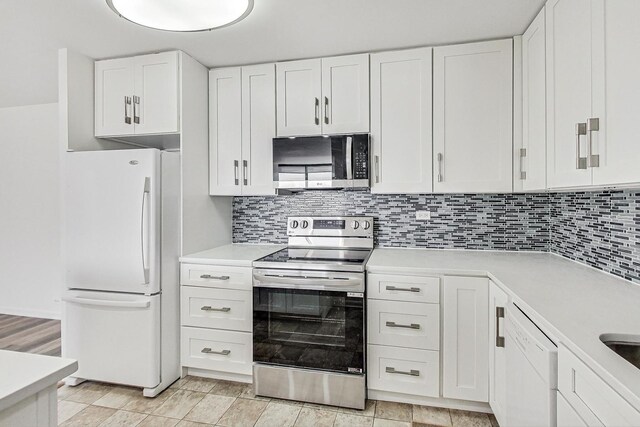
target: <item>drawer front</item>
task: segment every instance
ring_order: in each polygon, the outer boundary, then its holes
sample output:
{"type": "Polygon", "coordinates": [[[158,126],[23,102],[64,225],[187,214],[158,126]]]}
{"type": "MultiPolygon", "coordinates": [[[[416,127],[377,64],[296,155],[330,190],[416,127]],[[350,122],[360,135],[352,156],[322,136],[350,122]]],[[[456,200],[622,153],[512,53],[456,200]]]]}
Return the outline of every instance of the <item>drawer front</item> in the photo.
{"type": "Polygon", "coordinates": [[[368,388],[374,390],[393,392],[422,396],[438,397],[440,385],[439,358],[439,352],[413,349],[403,349],[374,345],[368,345],[368,369],[367,374],[368,388]]]}
{"type": "Polygon", "coordinates": [[[181,301],[182,326],[190,326],[252,332],[252,292],[212,288],[203,288],[184,286],[182,290],[181,301]]]}
{"type": "Polygon", "coordinates": [[[368,297],[374,299],[380,299],[398,301],[432,303],[439,304],[440,277],[405,276],[399,275],[369,274],[367,277],[367,285],[368,297]]]}
{"type": "Polygon", "coordinates": [[[233,267],[206,265],[190,264],[182,264],[181,269],[181,285],[185,285],[242,290],[252,291],[252,268],[246,267],[233,267]]]}
{"type": "Polygon", "coordinates": [[[368,323],[368,343],[382,345],[388,345],[400,347],[417,348],[425,350],[440,350],[440,306],[436,304],[427,304],[408,302],[368,300],[369,311],[367,315],[368,323]]]}
{"type": "Polygon", "coordinates": [[[559,390],[569,403],[584,420],[589,425],[634,426],[640,426],[640,413],[591,370],[588,366],[564,346],[560,344],[558,358],[558,386],[559,390]]]}
{"type": "Polygon", "coordinates": [[[181,357],[183,366],[238,374],[251,375],[253,362],[252,351],[252,333],[239,332],[183,327],[181,331],[181,357]]]}

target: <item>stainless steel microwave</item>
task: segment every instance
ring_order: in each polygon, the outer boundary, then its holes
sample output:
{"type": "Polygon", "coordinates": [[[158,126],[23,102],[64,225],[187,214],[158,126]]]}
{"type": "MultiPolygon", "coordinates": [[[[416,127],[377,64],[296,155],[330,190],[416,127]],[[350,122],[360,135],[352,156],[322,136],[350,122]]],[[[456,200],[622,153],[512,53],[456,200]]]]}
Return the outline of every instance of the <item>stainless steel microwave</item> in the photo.
{"type": "Polygon", "coordinates": [[[275,188],[280,190],[325,189],[356,188],[370,188],[370,140],[368,134],[347,135],[273,138],[273,176],[275,188]]]}

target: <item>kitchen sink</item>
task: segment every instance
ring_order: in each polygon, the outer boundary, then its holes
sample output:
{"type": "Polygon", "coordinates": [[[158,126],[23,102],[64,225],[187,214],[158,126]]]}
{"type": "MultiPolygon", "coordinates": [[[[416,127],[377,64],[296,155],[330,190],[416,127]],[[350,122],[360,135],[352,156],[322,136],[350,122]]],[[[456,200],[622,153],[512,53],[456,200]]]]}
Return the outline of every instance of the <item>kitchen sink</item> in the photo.
{"type": "Polygon", "coordinates": [[[640,369],[640,336],[615,334],[604,334],[600,336],[600,340],[608,347],[621,357],[639,369],[640,369]]]}

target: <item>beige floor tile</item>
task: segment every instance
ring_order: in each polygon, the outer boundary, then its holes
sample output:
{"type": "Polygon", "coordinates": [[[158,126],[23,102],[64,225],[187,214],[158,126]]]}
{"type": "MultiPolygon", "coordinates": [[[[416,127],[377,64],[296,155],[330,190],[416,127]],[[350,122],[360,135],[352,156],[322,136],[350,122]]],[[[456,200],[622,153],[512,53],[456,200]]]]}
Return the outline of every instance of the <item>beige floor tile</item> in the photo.
{"type": "Polygon", "coordinates": [[[365,403],[365,409],[363,410],[344,408],[339,408],[339,412],[346,413],[356,415],[371,417],[375,416],[376,407],[377,403],[375,400],[367,400],[365,403]]]}
{"type": "Polygon", "coordinates": [[[258,419],[269,402],[250,399],[238,398],[232,405],[218,422],[218,425],[230,427],[238,427],[253,426],[258,419]]]}
{"type": "Polygon", "coordinates": [[[239,397],[242,393],[246,391],[247,384],[237,382],[233,382],[229,381],[219,380],[210,392],[210,393],[214,394],[227,396],[234,397],[239,397]]]}
{"type": "Polygon", "coordinates": [[[195,392],[187,390],[179,389],[162,403],[152,414],[167,417],[181,419],[190,411],[195,407],[197,403],[201,401],[205,395],[204,393],[195,392]]]}
{"type": "Polygon", "coordinates": [[[92,404],[99,399],[105,395],[115,387],[104,384],[90,382],[86,382],[76,386],[76,392],[72,393],[68,398],[64,399],[81,403],[92,404]]]}
{"type": "Polygon", "coordinates": [[[301,410],[295,423],[295,427],[332,427],[336,418],[337,412],[323,409],[318,409],[311,407],[304,406],[301,410]]]}
{"type": "Polygon", "coordinates": [[[62,423],[81,411],[89,405],[70,401],[58,401],[58,424],[62,423]]]}
{"type": "Polygon", "coordinates": [[[169,388],[161,393],[161,394],[153,398],[144,397],[142,393],[132,396],[128,402],[122,409],[137,412],[150,414],[160,406],[178,390],[169,388]]]}
{"type": "Polygon", "coordinates": [[[217,380],[208,378],[198,377],[189,377],[189,380],[184,383],[181,387],[183,389],[200,392],[206,393],[210,392],[217,382],[217,380]]]}
{"type": "Polygon", "coordinates": [[[140,389],[121,387],[116,387],[103,396],[99,399],[92,403],[96,406],[102,406],[117,409],[121,409],[128,403],[137,395],[142,395],[142,390],[140,389]]]}
{"type": "Polygon", "coordinates": [[[116,412],[116,410],[109,408],[92,406],[90,405],[60,425],[66,427],[93,427],[98,426],[116,412]]]}
{"type": "Polygon", "coordinates": [[[467,411],[455,410],[451,410],[450,413],[451,413],[452,423],[453,427],[491,427],[491,423],[488,414],[467,411]]]}
{"type": "Polygon", "coordinates": [[[178,423],[176,427],[203,427],[214,426],[210,424],[206,424],[195,422],[184,420],[183,420],[178,423]]]}
{"type": "Polygon", "coordinates": [[[65,385],[57,388],[57,394],[58,400],[63,400],[69,397],[76,392],[77,392],[77,388],[76,387],[72,387],[65,385]]]}
{"type": "Polygon", "coordinates": [[[393,420],[378,418],[374,418],[374,422],[373,427],[412,427],[412,423],[410,422],[401,421],[393,420]]]}
{"type": "Polygon", "coordinates": [[[336,418],[334,423],[334,427],[371,427],[373,424],[373,418],[358,415],[343,413],[337,413],[336,418]]]}
{"type": "Polygon", "coordinates": [[[274,426],[283,427],[292,427],[294,424],[302,407],[298,405],[293,405],[276,402],[269,402],[267,406],[256,423],[254,427],[270,427],[274,426]]]}
{"type": "Polygon", "coordinates": [[[298,401],[294,400],[282,399],[277,398],[273,398],[269,400],[273,402],[287,404],[295,406],[301,406],[301,407],[305,405],[305,402],[298,401]]]}
{"type": "Polygon", "coordinates": [[[325,411],[337,412],[341,410],[342,408],[334,406],[331,406],[319,404],[305,402],[303,406],[307,408],[317,409],[325,411]]]}
{"type": "Polygon", "coordinates": [[[412,406],[408,404],[402,403],[383,401],[378,401],[376,405],[375,414],[375,418],[381,418],[394,420],[412,422],[412,406]]]}
{"type": "Polygon", "coordinates": [[[189,381],[195,377],[190,376],[186,376],[184,377],[179,379],[172,384],[169,388],[176,389],[182,388],[184,384],[185,384],[189,381]]]}
{"type": "Polygon", "coordinates": [[[216,424],[237,398],[226,396],[207,394],[184,418],[185,420],[204,423],[216,424]]]}
{"type": "Polygon", "coordinates": [[[148,416],[141,413],[119,410],[117,412],[108,418],[100,424],[100,427],[132,427],[136,426],[148,416]]]}
{"type": "Polygon", "coordinates": [[[245,384],[245,386],[243,390],[239,396],[238,397],[249,399],[251,399],[269,401],[271,400],[271,398],[260,396],[256,396],[253,391],[253,386],[250,384],[245,384]]]}
{"type": "Polygon", "coordinates": [[[419,423],[440,426],[444,426],[448,427],[452,425],[449,409],[417,405],[413,405],[413,421],[419,423]]]}
{"type": "Polygon", "coordinates": [[[179,420],[171,418],[149,415],[136,427],[174,427],[178,424],[179,420]]]}

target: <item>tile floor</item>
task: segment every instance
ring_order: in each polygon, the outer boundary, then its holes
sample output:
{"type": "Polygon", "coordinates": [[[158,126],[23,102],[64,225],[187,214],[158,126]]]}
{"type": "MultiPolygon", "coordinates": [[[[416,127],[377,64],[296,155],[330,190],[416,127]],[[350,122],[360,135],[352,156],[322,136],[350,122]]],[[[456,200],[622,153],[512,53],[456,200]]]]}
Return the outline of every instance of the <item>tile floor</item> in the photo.
{"type": "Polygon", "coordinates": [[[59,409],[59,426],[159,426],[194,427],[198,426],[267,427],[307,426],[312,427],[413,427],[436,426],[469,427],[498,427],[494,417],[486,414],[380,401],[368,401],[366,409],[361,411],[253,396],[251,385],[193,377],[187,377],[177,382],[155,399],[144,398],[139,389],[88,382],[75,387],[62,386],[58,391],[59,409]]]}

